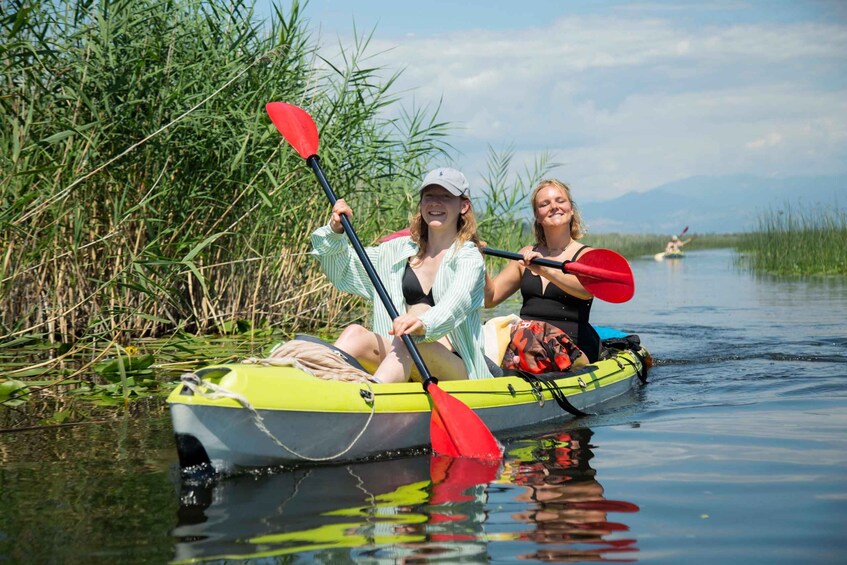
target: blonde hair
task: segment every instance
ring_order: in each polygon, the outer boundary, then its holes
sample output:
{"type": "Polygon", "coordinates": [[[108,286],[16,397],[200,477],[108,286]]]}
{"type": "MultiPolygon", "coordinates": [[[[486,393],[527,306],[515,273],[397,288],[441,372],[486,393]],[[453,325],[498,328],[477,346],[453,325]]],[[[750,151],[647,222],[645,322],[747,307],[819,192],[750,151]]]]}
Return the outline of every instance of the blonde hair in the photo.
{"type": "Polygon", "coordinates": [[[578,208],[571,195],[570,188],[564,183],[555,179],[545,179],[540,181],[531,194],[530,201],[532,208],[534,220],[533,227],[536,243],[542,245],[547,245],[546,237],[543,228],[538,221],[536,211],[536,199],[539,192],[543,189],[552,186],[562,191],[567,197],[572,207],[572,218],[570,226],[570,234],[572,239],[578,240],[586,235],[578,208]]]}
{"type": "MultiPolygon", "coordinates": [[[[479,247],[480,243],[477,232],[477,222],[470,199],[462,196],[462,200],[466,200],[469,205],[467,211],[459,216],[457,223],[458,233],[456,239],[456,249],[461,248],[465,242],[470,241],[479,247]]],[[[428,226],[422,216],[420,209],[420,199],[417,210],[410,223],[410,228],[411,240],[419,246],[419,251],[415,257],[416,260],[422,258],[427,249],[428,241],[428,226]]]]}

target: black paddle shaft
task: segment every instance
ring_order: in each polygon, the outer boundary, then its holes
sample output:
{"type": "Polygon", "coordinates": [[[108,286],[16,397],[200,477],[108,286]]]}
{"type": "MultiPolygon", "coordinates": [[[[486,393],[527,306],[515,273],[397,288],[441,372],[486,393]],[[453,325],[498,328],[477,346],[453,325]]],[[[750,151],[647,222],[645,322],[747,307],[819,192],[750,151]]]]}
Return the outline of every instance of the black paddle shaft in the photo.
{"type": "MultiPolygon", "coordinates": [[[[353,227],[346,215],[341,215],[342,226],[376,290],[391,319],[396,319],[399,315],[388,294],[353,227]]],[[[401,335],[401,337],[423,379],[423,386],[425,391],[430,383],[438,383],[437,379],[430,374],[415,344],[408,334],[401,335]]],[[[307,163],[313,170],[333,208],[338,199],[325,176],[317,155],[312,155],[306,159],[307,163]]]]}
{"type": "MultiPolygon", "coordinates": [[[[520,254],[487,247],[481,247],[482,251],[484,254],[512,260],[521,260],[525,257],[520,254]]],[[[567,265],[570,261],[560,262],[541,258],[533,258],[531,263],[560,270],[568,274],[567,265]]]]}

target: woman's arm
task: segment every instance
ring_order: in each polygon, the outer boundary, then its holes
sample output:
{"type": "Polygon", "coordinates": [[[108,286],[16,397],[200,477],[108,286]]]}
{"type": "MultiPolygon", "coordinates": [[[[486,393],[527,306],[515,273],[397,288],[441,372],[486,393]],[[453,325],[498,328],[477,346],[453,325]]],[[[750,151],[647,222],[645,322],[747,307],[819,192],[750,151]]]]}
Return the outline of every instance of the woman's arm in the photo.
{"type": "MultiPolygon", "coordinates": [[[[317,257],[321,265],[321,269],[334,285],[340,290],[373,300],[374,286],[368,275],[357,254],[348,243],[341,221],[341,215],[353,218],[353,212],[344,199],[338,199],[333,207],[331,216],[328,224],[317,229],[311,235],[312,250],[311,254],[317,257]]],[[[365,251],[371,262],[377,262],[382,250],[382,246],[365,248],[365,251]]]]}
{"type": "MultiPolygon", "coordinates": [[[[373,299],[373,286],[360,260],[348,243],[345,235],[336,233],[327,225],[314,231],[311,236],[313,249],[310,253],[320,261],[321,269],[334,286],[344,292],[348,292],[369,299],[373,299]]],[[[367,255],[375,262],[378,253],[378,248],[366,248],[367,255]]]]}
{"type": "Polygon", "coordinates": [[[492,279],[486,273],[485,277],[484,300],[484,304],[485,308],[493,308],[501,303],[513,294],[519,289],[522,273],[521,267],[519,263],[515,261],[508,261],[507,265],[492,279]]]}
{"type": "Polygon", "coordinates": [[[530,269],[536,274],[546,279],[551,283],[555,285],[568,294],[581,299],[586,300],[593,298],[593,295],[584,288],[575,275],[565,274],[561,270],[533,265],[530,269]]]}
{"type": "MultiPolygon", "coordinates": [[[[527,268],[536,275],[543,277],[569,295],[585,300],[593,298],[592,294],[586,290],[575,275],[566,274],[562,270],[550,267],[545,267],[530,263],[528,263],[527,268]]],[[[592,249],[586,249],[584,253],[590,253],[592,249]]]]}

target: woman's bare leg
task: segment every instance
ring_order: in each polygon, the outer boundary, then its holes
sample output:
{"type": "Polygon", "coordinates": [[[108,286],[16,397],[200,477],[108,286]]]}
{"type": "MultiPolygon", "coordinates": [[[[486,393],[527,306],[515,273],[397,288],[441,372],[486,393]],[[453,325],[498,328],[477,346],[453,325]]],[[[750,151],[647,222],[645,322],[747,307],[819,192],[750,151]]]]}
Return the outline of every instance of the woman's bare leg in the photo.
{"type": "Polygon", "coordinates": [[[382,361],[373,374],[376,379],[384,383],[389,383],[406,382],[409,378],[412,363],[410,355],[405,345],[400,338],[395,338],[390,342],[390,346],[382,361]]]}
{"type": "MultiPolygon", "coordinates": [[[[440,341],[436,342],[432,342],[422,343],[418,345],[422,357],[431,375],[441,380],[464,380],[468,378],[467,370],[462,359],[440,341]]],[[[417,376],[417,370],[413,370],[414,376],[417,376]]],[[[444,342],[450,343],[444,338],[444,342]]]]}
{"type": "Polygon", "coordinates": [[[390,347],[389,341],[360,325],[354,324],[344,329],[334,345],[340,349],[356,358],[365,369],[372,374],[383,361],[390,347]]]}
{"type": "MultiPolygon", "coordinates": [[[[468,375],[462,360],[443,344],[439,342],[416,343],[419,352],[430,374],[441,380],[454,380],[467,379],[468,375]]],[[[408,381],[410,376],[421,381],[421,376],[414,365],[410,354],[406,346],[400,338],[395,338],[391,343],[391,347],[373,375],[383,383],[408,381]]]]}

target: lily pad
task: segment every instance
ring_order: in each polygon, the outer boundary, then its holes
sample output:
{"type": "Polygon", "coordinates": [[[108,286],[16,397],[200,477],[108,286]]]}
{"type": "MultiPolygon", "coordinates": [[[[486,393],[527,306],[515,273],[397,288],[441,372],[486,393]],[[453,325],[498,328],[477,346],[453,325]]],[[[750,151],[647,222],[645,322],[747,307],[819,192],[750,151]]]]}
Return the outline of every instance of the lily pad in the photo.
{"type": "Polygon", "coordinates": [[[29,395],[27,383],[17,380],[12,379],[0,382],[0,402],[2,402],[8,406],[16,406],[25,402],[29,395]]]}
{"type": "Polygon", "coordinates": [[[138,372],[149,368],[154,363],[154,356],[150,354],[138,356],[115,358],[95,365],[94,372],[113,382],[115,378],[120,379],[121,369],[126,373],[138,372]]]}

